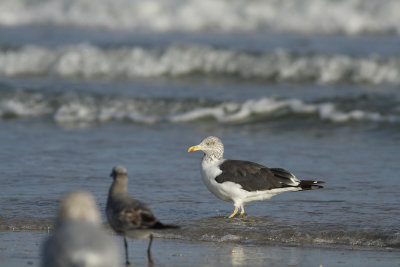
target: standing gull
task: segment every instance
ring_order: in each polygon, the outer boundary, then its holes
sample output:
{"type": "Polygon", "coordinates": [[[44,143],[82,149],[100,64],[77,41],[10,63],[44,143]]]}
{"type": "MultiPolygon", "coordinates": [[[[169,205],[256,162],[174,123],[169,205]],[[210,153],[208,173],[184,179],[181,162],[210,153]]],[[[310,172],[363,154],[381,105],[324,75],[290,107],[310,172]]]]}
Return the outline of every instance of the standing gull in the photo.
{"type": "Polygon", "coordinates": [[[120,251],[113,238],[102,229],[100,214],[93,198],[88,192],[76,192],[71,192],[62,199],[57,218],[54,231],[48,239],[44,243],[42,249],[42,267],[120,267],[120,251]]]}
{"type": "Polygon", "coordinates": [[[280,168],[269,168],[253,162],[237,160],[223,159],[224,147],[220,139],[216,137],[210,136],[203,140],[200,144],[189,148],[187,152],[193,152],[197,150],[202,150],[204,154],[201,166],[202,179],[209,190],[216,196],[224,201],[233,202],[234,206],[234,211],[228,218],[234,217],[240,208],[241,210],[240,214],[244,215],[244,205],[249,202],[268,199],[280,193],[324,188],[318,183],[324,183],[323,181],[311,180],[298,180],[292,173],[280,168]]]}
{"type": "Polygon", "coordinates": [[[149,236],[150,239],[147,251],[148,259],[149,263],[152,263],[151,250],[152,238],[153,240],[152,231],[179,227],[172,225],[166,225],[160,222],[146,205],[130,196],[127,191],[127,187],[128,177],[126,168],[121,166],[114,167],[110,176],[113,178],[113,182],[110,188],[106,208],[107,220],[116,233],[123,236],[126,256],[126,264],[129,265],[128,248],[126,237],[137,238],[145,238],[149,236]]]}

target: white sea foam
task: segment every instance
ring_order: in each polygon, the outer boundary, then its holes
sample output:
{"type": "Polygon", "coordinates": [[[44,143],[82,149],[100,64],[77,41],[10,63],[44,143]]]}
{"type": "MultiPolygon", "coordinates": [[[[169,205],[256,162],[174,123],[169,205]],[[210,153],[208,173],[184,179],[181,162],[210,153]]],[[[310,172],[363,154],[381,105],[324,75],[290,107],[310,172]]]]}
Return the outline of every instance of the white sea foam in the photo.
{"type": "Polygon", "coordinates": [[[218,242],[227,242],[238,241],[245,238],[243,236],[228,234],[225,235],[220,237],[212,234],[205,234],[200,237],[200,240],[218,242]]]}
{"type": "Polygon", "coordinates": [[[46,102],[41,95],[37,94],[32,95],[29,97],[18,94],[9,98],[4,98],[0,100],[0,118],[17,117],[33,117],[42,116],[51,113],[51,109],[47,102],[46,102]]]}
{"type": "Polygon", "coordinates": [[[57,107],[53,116],[54,120],[58,123],[64,124],[65,123],[71,124],[72,123],[100,123],[114,120],[119,121],[126,120],[138,123],[152,124],[160,120],[162,118],[153,114],[148,114],[145,107],[136,100],[128,101],[121,99],[113,99],[110,101],[97,100],[93,98],[86,98],[84,99],[75,99],[63,104],[59,107],[57,107]]]}
{"type": "Polygon", "coordinates": [[[85,105],[83,105],[79,103],[67,103],[69,104],[63,105],[55,112],[54,118],[57,122],[62,123],[85,122],[94,122],[96,118],[96,108],[85,105]]]}
{"type": "Polygon", "coordinates": [[[332,101],[316,102],[305,102],[299,99],[280,99],[269,97],[258,99],[250,99],[242,102],[236,101],[222,101],[218,102],[198,101],[194,100],[189,106],[186,99],[166,99],[150,98],[146,99],[119,97],[106,97],[91,95],[83,95],[65,94],[55,97],[26,93],[16,93],[2,96],[0,103],[0,118],[29,117],[36,117],[51,116],[55,122],[62,124],[81,124],[104,123],[110,121],[128,121],[138,123],[152,124],[160,122],[183,123],[205,120],[210,120],[228,124],[257,121],[261,119],[273,120],[285,117],[299,119],[311,116],[317,116],[320,120],[336,123],[345,123],[350,121],[386,123],[400,123],[400,116],[395,106],[387,110],[383,113],[376,110],[352,109],[344,108],[332,101]]]}
{"type": "Polygon", "coordinates": [[[13,50],[0,51],[0,75],[7,76],[24,76],[28,75],[69,77],[76,78],[124,78],[169,76],[176,77],[195,74],[202,76],[224,76],[247,79],[259,79],[272,82],[315,82],[325,84],[339,83],[390,84],[400,84],[400,57],[394,57],[388,58],[375,56],[353,57],[342,55],[314,54],[294,54],[287,51],[279,50],[257,54],[227,49],[216,49],[208,46],[190,45],[172,45],[163,49],[155,49],[139,47],[105,49],[87,44],[82,44],[52,48],[33,46],[26,46],[13,50]]]}
{"type": "Polygon", "coordinates": [[[314,114],[318,115],[320,119],[337,123],[341,123],[351,121],[362,121],[381,122],[396,123],[400,122],[400,117],[395,115],[382,115],[377,112],[372,112],[359,110],[343,111],[337,108],[334,103],[326,103],[308,104],[298,99],[293,99],[279,100],[272,98],[265,98],[258,100],[249,100],[242,103],[222,103],[214,107],[198,108],[192,110],[185,113],[174,115],[169,118],[173,122],[188,122],[212,117],[211,118],[224,123],[231,122],[231,123],[251,120],[255,116],[278,115],[303,114],[314,114]]]}
{"type": "Polygon", "coordinates": [[[283,0],[279,1],[269,0],[239,1],[219,0],[116,0],[112,1],[106,0],[91,1],[85,0],[2,0],[0,4],[0,25],[47,24],[64,25],[71,25],[77,27],[83,27],[156,31],[195,31],[263,31],[267,30],[306,33],[335,33],[339,32],[348,34],[371,33],[400,33],[400,13],[400,2],[396,0],[377,1],[373,0],[348,0],[344,1],[324,0],[283,0]]]}

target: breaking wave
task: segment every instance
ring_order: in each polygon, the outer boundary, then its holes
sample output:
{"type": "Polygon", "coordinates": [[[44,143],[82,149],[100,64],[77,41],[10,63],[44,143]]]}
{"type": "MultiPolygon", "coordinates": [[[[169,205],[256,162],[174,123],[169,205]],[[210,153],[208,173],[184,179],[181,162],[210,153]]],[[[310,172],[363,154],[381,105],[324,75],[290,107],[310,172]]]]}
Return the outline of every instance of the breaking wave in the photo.
{"type": "Polygon", "coordinates": [[[299,99],[280,99],[269,97],[258,99],[250,99],[242,102],[228,101],[208,101],[201,99],[137,98],[133,97],[73,94],[68,93],[50,96],[37,93],[18,92],[3,94],[0,101],[0,119],[51,117],[58,124],[69,124],[84,123],[88,124],[103,123],[110,121],[124,121],[138,123],[151,124],[160,122],[179,123],[188,123],[203,120],[209,120],[221,123],[250,123],[262,120],[273,120],[278,118],[298,120],[310,118],[316,118],[320,121],[325,121],[335,123],[344,123],[352,121],[382,123],[396,124],[400,123],[400,115],[399,102],[387,103],[381,107],[375,107],[366,100],[360,100],[356,106],[357,99],[346,105],[343,101],[333,99],[322,101],[306,102],[299,99]]]}
{"type": "Polygon", "coordinates": [[[216,77],[214,76],[230,77],[242,79],[256,79],[269,82],[315,82],[323,84],[351,83],[374,84],[400,84],[400,56],[386,57],[374,55],[362,57],[355,57],[344,55],[335,55],[319,53],[300,54],[282,50],[258,53],[225,49],[217,49],[209,46],[189,45],[173,45],[163,48],[128,47],[114,48],[103,48],[87,44],[51,48],[35,46],[26,46],[16,49],[0,49],[0,75],[13,77],[18,76],[53,76],[69,78],[90,78],[113,79],[119,78],[130,79],[137,77],[181,77],[193,75],[216,77]]]}
{"type": "Polygon", "coordinates": [[[105,0],[96,1],[80,0],[3,0],[0,4],[0,25],[13,26],[18,25],[37,24],[82,27],[89,28],[123,29],[164,32],[171,31],[197,32],[204,31],[225,32],[278,31],[304,33],[339,33],[350,34],[372,33],[383,34],[390,33],[399,34],[400,2],[396,0],[377,1],[373,0],[348,0],[344,1],[326,0],[299,0],[295,1],[287,0],[276,1],[272,0],[257,0],[253,1],[239,0],[234,1],[224,0],[190,0],[186,1],[178,0],[156,0],[152,1],[126,0],[117,0],[113,1],[105,0]]]}

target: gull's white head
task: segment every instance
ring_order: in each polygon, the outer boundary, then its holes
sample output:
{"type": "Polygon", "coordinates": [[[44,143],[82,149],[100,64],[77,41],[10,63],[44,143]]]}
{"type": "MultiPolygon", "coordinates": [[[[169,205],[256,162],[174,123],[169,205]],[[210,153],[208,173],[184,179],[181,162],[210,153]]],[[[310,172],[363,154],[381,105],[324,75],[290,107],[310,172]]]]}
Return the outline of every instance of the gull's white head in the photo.
{"type": "Polygon", "coordinates": [[[81,221],[99,224],[101,223],[101,218],[95,201],[92,195],[89,193],[81,191],[75,191],[69,193],[65,195],[61,201],[57,218],[57,223],[55,224],[60,224],[66,221],[81,221]]]}
{"type": "Polygon", "coordinates": [[[218,137],[210,136],[204,139],[199,145],[193,146],[188,149],[188,152],[193,152],[199,150],[203,151],[205,153],[205,157],[208,159],[215,160],[219,160],[223,159],[224,147],[221,141],[218,137]]]}

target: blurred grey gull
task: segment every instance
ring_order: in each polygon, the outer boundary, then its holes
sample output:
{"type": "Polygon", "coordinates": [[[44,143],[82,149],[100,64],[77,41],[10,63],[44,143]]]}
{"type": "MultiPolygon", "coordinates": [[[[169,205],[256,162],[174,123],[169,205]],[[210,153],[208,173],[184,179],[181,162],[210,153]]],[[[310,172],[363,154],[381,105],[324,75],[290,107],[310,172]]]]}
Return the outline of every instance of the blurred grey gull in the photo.
{"type": "Polygon", "coordinates": [[[44,243],[42,247],[42,267],[115,267],[120,266],[120,253],[119,248],[112,236],[105,232],[101,225],[100,214],[98,210],[94,199],[89,193],[77,191],[68,194],[62,199],[57,218],[54,231],[44,243]]]}
{"type": "Polygon", "coordinates": [[[153,263],[151,255],[152,233],[156,230],[160,230],[174,228],[178,228],[178,226],[172,225],[167,225],[160,222],[146,205],[130,196],[127,191],[128,176],[126,168],[122,166],[117,166],[112,169],[111,177],[113,178],[113,182],[110,188],[106,208],[106,214],[109,223],[116,233],[123,236],[126,256],[126,264],[129,265],[128,248],[126,237],[135,238],[150,238],[147,253],[149,263],[153,263]]]}
{"type": "Polygon", "coordinates": [[[201,171],[203,182],[214,195],[224,201],[233,202],[234,206],[234,211],[228,218],[234,217],[241,208],[240,214],[244,215],[244,205],[249,202],[268,199],[280,193],[307,190],[323,188],[320,184],[325,181],[311,180],[299,180],[291,173],[281,168],[269,168],[253,162],[248,161],[223,159],[224,147],[220,139],[213,136],[208,136],[198,145],[193,146],[188,149],[188,153],[200,150],[204,152],[204,154],[201,165],[201,171]]]}

